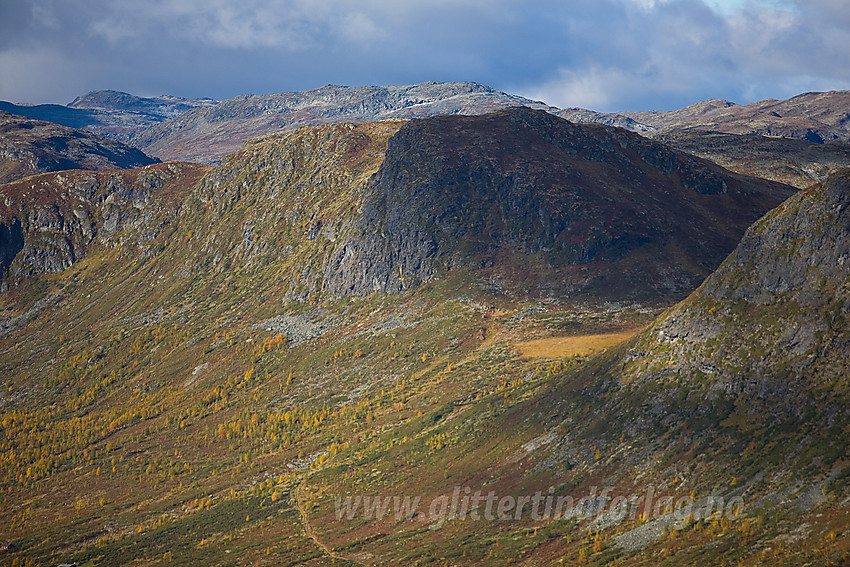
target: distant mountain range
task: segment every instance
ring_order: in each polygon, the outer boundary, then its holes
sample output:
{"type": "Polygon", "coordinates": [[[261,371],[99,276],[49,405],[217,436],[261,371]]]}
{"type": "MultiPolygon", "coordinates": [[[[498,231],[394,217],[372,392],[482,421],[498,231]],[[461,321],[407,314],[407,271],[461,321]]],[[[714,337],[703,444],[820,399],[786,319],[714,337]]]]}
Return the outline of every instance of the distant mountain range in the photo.
{"type": "Polygon", "coordinates": [[[427,83],[397,87],[350,87],[330,85],[309,91],[261,95],[247,95],[231,98],[212,107],[194,109],[177,118],[154,125],[137,136],[132,143],[150,154],[162,158],[211,163],[236,150],[249,138],[304,126],[343,121],[365,122],[397,118],[421,118],[441,114],[482,114],[505,107],[522,106],[547,110],[552,108],[543,103],[504,93],[477,83],[427,83]]]}
{"type": "Polygon", "coordinates": [[[114,91],[95,91],[79,97],[68,106],[52,105],[23,106],[0,102],[0,110],[87,130],[126,142],[160,159],[214,163],[252,138],[298,127],[346,120],[358,122],[397,118],[421,118],[438,114],[480,114],[511,106],[524,106],[548,111],[574,122],[596,122],[628,129],[649,137],[661,138],[681,149],[713,160],[730,169],[747,174],[757,174],[803,188],[822,179],[846,162],[846,148],[824,142],[850,142],[850,91],[807,93],[785,101],[769,100],[743,105],[723,100],[708,100],[674,111],[603,113],[579,108],[559,109],[540,102],[509,94],[473,82],[449,83],[429,82],[415,85],[394,87],[349,87],[328,85],[314,90],[261,95],[242,95],[220,102],[210,99],[185,99],[167,96],[144,98],[114,91]],[[806,141],[810,146],[794,145],[794,165],[786,166],[785,162],[765,155],[789,154],[788,139],[806,141]],[[722,144],[716,134],[725,134],[722,144]]]}
{"type": "Polygon", "coordinates": [[[91,92],[76,99],[67,106],[54,104],[24,105],[0,101],[0,110],[19,116],[48,121],[74,128],[83,129],[124,142],[128,142],[145,129],[162,121],[174,118],[193,108],[213,106],[217,101],[210,99],[196,99],[192,100],[169,96],[164,96],[149,98],[140,97],[117,91],[106,90],[91,92]]]}
{"type": "Polygon", "coordinates": [[[850,142],[850,91],[808,92],[783,101],[772,99],[741,105],[725,100],[715,99],[703,101],[678,110],[670,111],[645,111],[610,113],[601,113],[574,108],[557,111],[558,115],[572,121],[599,122],[622,127],[651,135],[655,132],[671,132],[696,129],[733,134],[756,134],[765,136],[804,139],[811,142],[820,143],[833,141],[850,142]]]}

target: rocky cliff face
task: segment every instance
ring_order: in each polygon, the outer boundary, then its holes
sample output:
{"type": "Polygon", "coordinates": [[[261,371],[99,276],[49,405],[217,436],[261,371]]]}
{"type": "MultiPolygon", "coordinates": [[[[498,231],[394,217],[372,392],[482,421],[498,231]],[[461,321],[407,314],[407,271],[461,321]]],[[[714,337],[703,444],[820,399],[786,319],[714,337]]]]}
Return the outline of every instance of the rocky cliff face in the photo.
{"type": "Polygon", "coordinates": [[[212,163],[237,150],[250,138],[303,126],[345,121],[373,121],[397,118],[418,118],[442,114],[480,114],[511,106],[526,106],[549,109],[548,105],[498,91],[476,83],[428,83],[396,87],[350,87],[329,85],[315,90],[264,95],[243,95],[226,100],[210,108],[198,108],[169,121],[152,127],[135,138],[133,144],[147,152],[160,158],[212,163]]]}
{"type": "Polygon", "coordinates": [[[845,354],[850,351],[850,176],[850,170],[842,170],[821,185],[791,197],[748,230],[740,244],[724,263],[693,295],[656,324],[631,353],[630,373],[637,381],[680,379],[707,384],[709,389],[772,401],[777,411],[800,413],[812,392],[826,387],[819,395],[846,391],[850,368],[845,354]]]}
{"type": "Polygon", "coordinates": [[[35,120],[0,112],[0,184],[40,173],[73,169],[83,169],[99,171],[133,168],[155,163],[159,161],[149,157],[139,150],[97,135],[45,121],[35,120]]]}
{"type": "Polygon", "coordinates": [[[150,254],[146,247],[174,217],[188,187],[196,181],[207,168],[193,164],[170,163],[119,172],[70,171],[38,175],[0,186],[0,265],[5,281],[9,277],[16,278],[61,271],[85,256],[91,246],[126,245],[125,253],[150,254]]]}
{"type": "Polygon", "coordinates": [[[575,125],[542,111],[514,107],[479,117],[438,117],[407,123],[389,142],[386,158],[363,197],[360,215],[336,243],[323,269],[325,289],[337,294],[396,291],[429,280],[435,273],[457,268],[475,269],[509,289],[550,293],[557,296],[598,293],[607,297],[674,296],[694,288],[734,247],[747,225],[792,193],[789,187],[735,175],[718,167],[622,130],[598,125],[575,125]]]}

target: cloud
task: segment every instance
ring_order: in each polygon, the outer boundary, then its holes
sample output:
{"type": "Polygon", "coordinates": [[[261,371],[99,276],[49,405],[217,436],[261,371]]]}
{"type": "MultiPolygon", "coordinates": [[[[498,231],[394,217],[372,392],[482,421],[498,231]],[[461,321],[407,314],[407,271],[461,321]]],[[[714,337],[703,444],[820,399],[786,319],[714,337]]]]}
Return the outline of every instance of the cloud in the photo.
{"type": "Polygon", "coordinates": [[[843,64],[850,49],[850,11],[842,0],[520,0],[181,0],[7,0],[0,4],[0,92],[4,98],[37,102],[65,101],[94,88],[112,88],[137,93],[224,98],[238,94],[307,89],[327,84],[406,84],[428,80],[471,80],[542,99],[557,106],[584,106],[600,110],[677,107],[706,98],[727,98],[745,103],[754,97],[782,97],[797,94],[791,89],[844,88],[850,83],[850,68],[843,64]]]}
{"type": "Polygon", "coordinates": [[[68,87],[73,92],[83,92],[86,87],[85,82],[67,63],[65,54],[48,48],[36,49],[12,49],[0,50],[0,100],[16,102],[27,102],[33,100],[40,100],[67,103],[74,99],[66,94],[68,87]]]}
{"type": "Polygon", "coordinates": [[[850,88],[850,69],[841,63],[850,49],[850,12],[843,0],[747,1],[730,0],[707,3],[683,0],[626,0],[623,5],[628,22],[615,33],[644,38],[643,42],[621,47],[596,45],[589,41],[589,50],[595,56],[553,70],[542,82],[516,88],[523,94],[532,95],[558,106],[583,106],[599,110],[661,109],[677,107],[708,98],[728,98],[742,103],[769,97],[784,98],[808,90],[850,88]]]}

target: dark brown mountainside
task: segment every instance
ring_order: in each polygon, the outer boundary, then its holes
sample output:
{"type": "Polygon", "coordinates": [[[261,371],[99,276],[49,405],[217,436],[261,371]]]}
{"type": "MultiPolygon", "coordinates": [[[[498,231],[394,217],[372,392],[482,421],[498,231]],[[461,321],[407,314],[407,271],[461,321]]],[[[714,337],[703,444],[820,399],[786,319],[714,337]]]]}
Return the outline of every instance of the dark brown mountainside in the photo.
{"type": "Polygon", "coordinates": [[[440,114],[481,114],[509,106],[526,106],[549,110],[549,105],[504,93],[477,83],[446,83],[429,82],[408,86],[376,86],[350,87],[329,85],[315,90],[262,95],[243,95],[226,100],[210,108],[198,108],[169,121],[153,126],[135,138],[134,145],[159,158],[211,163],[236,150],[249,138],[302,126],[344,121],[372,121],[396,118],[420,118],[440,114]]]}
{"type": "Polygon", "coordinates": [[[139,150],[116,141],[83,131],[40,120],[33,120],[0,111],[0,184],[31,175],[47,172],[71,169],[83,169],[99,171],[139,167],[158,162],[139,150]]]}
{"type": "Polygon", "coordinates": [[[543,111],[514,107],[479,117],[436,117],[408,123],[390,140],[386,158],[363,198],[362,212],[337,239],[322,270],[325,289],[341,294],[397,291],[430,279],[435,273],[464,266],[489,275],[493,285],[560,296],[576,293],[616,297],[681,296],[696,286],[734,248],[746,227],[793,192],[788,186],[733,174],[709,162],[684,154],[625,130],[599,125],[576,125],[543,111]]]}

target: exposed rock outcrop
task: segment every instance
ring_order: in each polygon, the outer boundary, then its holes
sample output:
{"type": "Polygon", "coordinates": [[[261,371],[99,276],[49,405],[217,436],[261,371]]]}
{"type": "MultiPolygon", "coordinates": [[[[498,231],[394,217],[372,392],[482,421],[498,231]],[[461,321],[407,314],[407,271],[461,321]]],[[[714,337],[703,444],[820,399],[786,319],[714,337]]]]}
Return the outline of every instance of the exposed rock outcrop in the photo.
{"type": "Polygon", "coordinates": [[[24,277],[63,270],[85,256],[91,245],[111,246],[120,243],[142,246],[150,242],[176,213],[181,201],[173,199],[172,192],[180,185],[180,199],[207,168],[196,164],[168,163],[117,172],[105,173],[79,170],[42,174],[0,186],[0,266],[5,277],[24,277]],[[133,234],[122,232],[131,229],[133,234]]]}
{"type": "Polygon", "coordinates": [[[723,265],[687,300],[674,309],[645,335],[634,351],[642,353],[629,371],[639,382],[662,374],[696,380],[709,375],[711,388],[775,399],[778,405],[792,411],[807,389],[828,384],[838,388],[846,387],[850,369],[846,355],[850,350],[850,179],[850,170],[841,170],[822,184],[792,197],[751,227],[723,265]]]}
{"type": "Polygon", "coordinates": [[[639,297],[683,294],[693,289],[732,250],[747,226],[794,191],[786,186],[735,175],[711,164],[623,130],[599,125],[576,125],[542,111],[516,107],[477,117],[436,117],[408,123],[390,140],[385,160],[363,198],[360,215],[337,242],[323,268],[325,289],[337,294],[396,291],[431,279],[436,272],[463,267],[497,275],[517,289],[639,297]]]}

